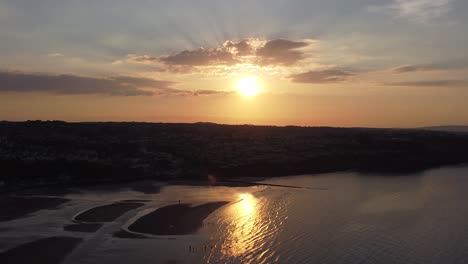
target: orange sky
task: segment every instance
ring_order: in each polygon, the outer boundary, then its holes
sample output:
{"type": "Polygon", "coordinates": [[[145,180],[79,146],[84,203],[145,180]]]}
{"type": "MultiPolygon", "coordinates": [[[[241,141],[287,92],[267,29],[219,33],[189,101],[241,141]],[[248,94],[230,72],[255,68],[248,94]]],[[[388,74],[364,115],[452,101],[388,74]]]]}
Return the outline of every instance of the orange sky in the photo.
{"type": "Polygon", "coordinates": [[[17,1],[0,1],[0,120],[132,121],[165,122],[211,122],[231,124],[247,124],[324,126],[415,127],[437,125],[468,125],[468,46],[468,21],[463,10],[468,10],[467,2],[454,0],[362,1],[283,1],[277,0],[241,1],[237,4],[208,0],[198,2],[160,1],[131,3],[124,1],[112,1],[112,17],[105,2],[85,5],[76,0],[67,0],[54,4],[54,9],[47,8],[49,0],[32,5],[17,1]],[[255,78],[259,87],[248,87],[238,86],[247,78],[255,78]]]}

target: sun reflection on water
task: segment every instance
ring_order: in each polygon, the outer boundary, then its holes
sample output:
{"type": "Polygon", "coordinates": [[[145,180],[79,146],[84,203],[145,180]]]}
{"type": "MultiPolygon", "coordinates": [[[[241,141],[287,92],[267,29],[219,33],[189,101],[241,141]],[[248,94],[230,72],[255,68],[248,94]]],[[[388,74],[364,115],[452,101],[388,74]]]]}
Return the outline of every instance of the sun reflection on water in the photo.
{"type": "Polygon", "coordinates": [[[252,194],[246,193],[239,194],[240,201],[230,207],[229,213],[236,221],[232,223],[231,227],[229,229],[230,233],[226,243],[224,243],[222,250],[225,255],[236,256],[240,256],[252,249],[252,242],[254,242],[255,224],[258,220],[257,204],[258,200],[252,194]]]}
{"type": "Polygon", "coordinates": [[[259,264],[277,262],[279,258],[275,246],[278,243],[277,238],[278,232],[287,218],[287,214],[286,209],[287,203],[282,195],[280,200],[273,196],[266,197],[255,193],[243,193],[237,194],[237,201],[224,209],[219,217],[219,225],[213,239],[218,242],[214,248],[205,258],[205,263],[255,263],[259,264]]]}

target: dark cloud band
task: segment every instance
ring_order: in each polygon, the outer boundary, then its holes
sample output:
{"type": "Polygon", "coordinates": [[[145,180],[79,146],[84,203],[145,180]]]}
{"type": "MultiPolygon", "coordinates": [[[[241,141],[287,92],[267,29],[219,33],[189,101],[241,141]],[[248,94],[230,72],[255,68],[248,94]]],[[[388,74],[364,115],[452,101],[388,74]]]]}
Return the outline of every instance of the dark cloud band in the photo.
{"type": "Polygon", "coordinates": [[[302,73],[289,76],[289,78],[292,82],[299,83],[318,83],[316,84],[325,83],[332,83],[344,81],[351,76],[355,74],[345,71],[332,69],[330,70],[310,71],[302,73]]]}
{"type": "Polygon", "coordinates": [[[163,95],[189,96],[226,94],[226,91],[206,90],[191,91],[172,88],[173,82],[164,81],[147,78],[132,77],[126,76],[119,76],[107,78],[101,78],[85,77],[73,75],[52,75],[33,73],[7,72],[0,72],[0,92],[35,92],[55,94],[73,95],[84,94],[97,94],[117,96],[140,96],[163,95]]]}
{"type": "Polygon", "coordinates": [[[426,80],[424,81],[418,81],[396,82],[390,82],[384,83],[384,85],[391,86],[406,86],[411,87],[409,86],[416,87],[468,87],[468,80],[426,80]]]}

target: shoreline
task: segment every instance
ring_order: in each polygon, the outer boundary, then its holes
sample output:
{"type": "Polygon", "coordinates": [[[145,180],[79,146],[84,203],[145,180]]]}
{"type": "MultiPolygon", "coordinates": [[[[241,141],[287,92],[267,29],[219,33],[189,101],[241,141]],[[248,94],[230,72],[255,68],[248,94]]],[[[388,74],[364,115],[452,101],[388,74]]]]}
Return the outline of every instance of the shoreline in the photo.
{"type": "MultiPolygon", "coordinates": [[[[61,183],[57,183],[34,185],[23,187],[18,189],[0,190],[0,195],[8,195],[16,193],[24,197],[31,196],[36,196],[34,192],[50,193],[51,191],[59,196],[73,193],[75,189],[100,187],[104,186],[121,185],[127,183],[133,184],[146,181],[163,183],[169,185],[205,186],[245,187],[262,185],[257,182],[272,178],[278,178],[299,175],[317,175],[331,173],[350,172],[354,172],[366,175],[379,174],[386,177],[403,176],[411,175],[430,170],[448,167],[456,167],[468,165],[468,162],[456,162],[453,163],[429,167],[413,171],[389,171],[385,172],[379,171],[363,171],[352,169],[332,169],[300,172],[279,174],[275,174],[269,175],[265,173],[260,173],[255,176],[255,181],[245,180],[246,178],[250,179],[253,177],[222,177],[213,184],[207,177],[200,176],[195,178],[155,178],[151,177],[134,179],[126,179],[117,181],[112,179],[104,181],[100,180],[95,182],[88,182],[65,185],[61,183]]],[[[245,172],[238,175],[244,174],[255,175],[254,173],[245,172]]],[[[150,193],[157,193],[159,190],[154,190],[150,193]]],[[[163,188],[164,186],[158,186],[163,188]]]]}
{"type": "MultiPolygon", "coordinates": [[[[168,186],[186,185],[187,186],[213,186],[236,187],[268,186],[268,184],[258,183],[268,179],[294,176],[301,175],[310,175],[310,176],[333,173],[348,172],[358,173],[364,175],[371,175],[378,174],[383,177],[401,177],[412,176],[430,170],[445,168],[468,166],[468,162],[457,162],[454,163],[430,167],[412,172],[368,172],[352,169],[334,170],[336,169],[323,170],[312,172],[296,173],[266,176],[244,177],[229,177],[231,178],[221,177],[213,183],[208,177],[188,178],[181,178],[177,179],[171,178],[163,178],[159,179],[148,177],[149,178],[128,179],[117,181],[109,179],[108,181],[98,181],[94,183],[87,182],[74,185],[52,184],[45,184],[37,186],[29,186],[21,189],[9,190],[0,190],[0,196],[10,196],[15,193],[21,197],[34,197],[43,195],[45,192],[48,196],[51,193],[57,196],[63,196],[68,194],[75,193],[76,189],[81,189],[105,187],[108,189],[118,189],[122,185],[126,183],[133,184],[138,184],[144,182],[158,182],[162,185],[155,187],[159,189],[168,186]]],[[[276,187],[288,187],[295,188],[299,186],[279,186],[272,185],[276,187]]],[[[153,190],[147,193],[157,193],[161,190],[153,190]]],[[[132,188],[138,191],[136,188],[132,188]]]]}

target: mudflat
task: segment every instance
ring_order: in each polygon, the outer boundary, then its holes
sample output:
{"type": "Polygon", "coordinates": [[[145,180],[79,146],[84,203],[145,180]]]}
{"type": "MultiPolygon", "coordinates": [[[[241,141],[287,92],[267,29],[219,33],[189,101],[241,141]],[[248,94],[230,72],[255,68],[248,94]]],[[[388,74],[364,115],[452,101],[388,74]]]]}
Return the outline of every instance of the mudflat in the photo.
{"type": "Polygon", "coordinates": [[[76,216],[75,220],[82,222],[96,223],[103,222],[111,222],[113,221],[125,213],[131,210],[135,209],[144,205],[143,203],[127,202],[121,202],[123,203],[118,203],[101,206],[95,207],[88,210],[76,216]]]}
{"type": "Polygon", "coordinates": [[[188,204],[179,204],[171,205],[156,209],[156,210],[140,218],[131,225],[130,225],[128,229],[133,232],[150,234],[155,235],[182,235],[194,233],[196,231],[201,227],[204,219],[217,209],[229,203],[225,201],[221,201],[219,202],[211,202],[192,207],[188,204]]]}
{"type": "Polygon", "coordinates": [[[18,246],[0,254],[0,263],[24,263],[47,264],[57,264],[62,262],[66,255],[70,253],[82,240],[81,238],[65,237],[50,237],[31,242],[18,246]]]}
{"type": "Polygon", "coordinates": [[[24,217],[37,211],[45,209],[55,209],[60,205],[64,203],[69,201],[68,199],[58,198],[36,197],[21,197],[5,196],[0,198],[0,208],[2,208],[2,213],[0,216],[0,221],[8,221],[24,217]]]}

